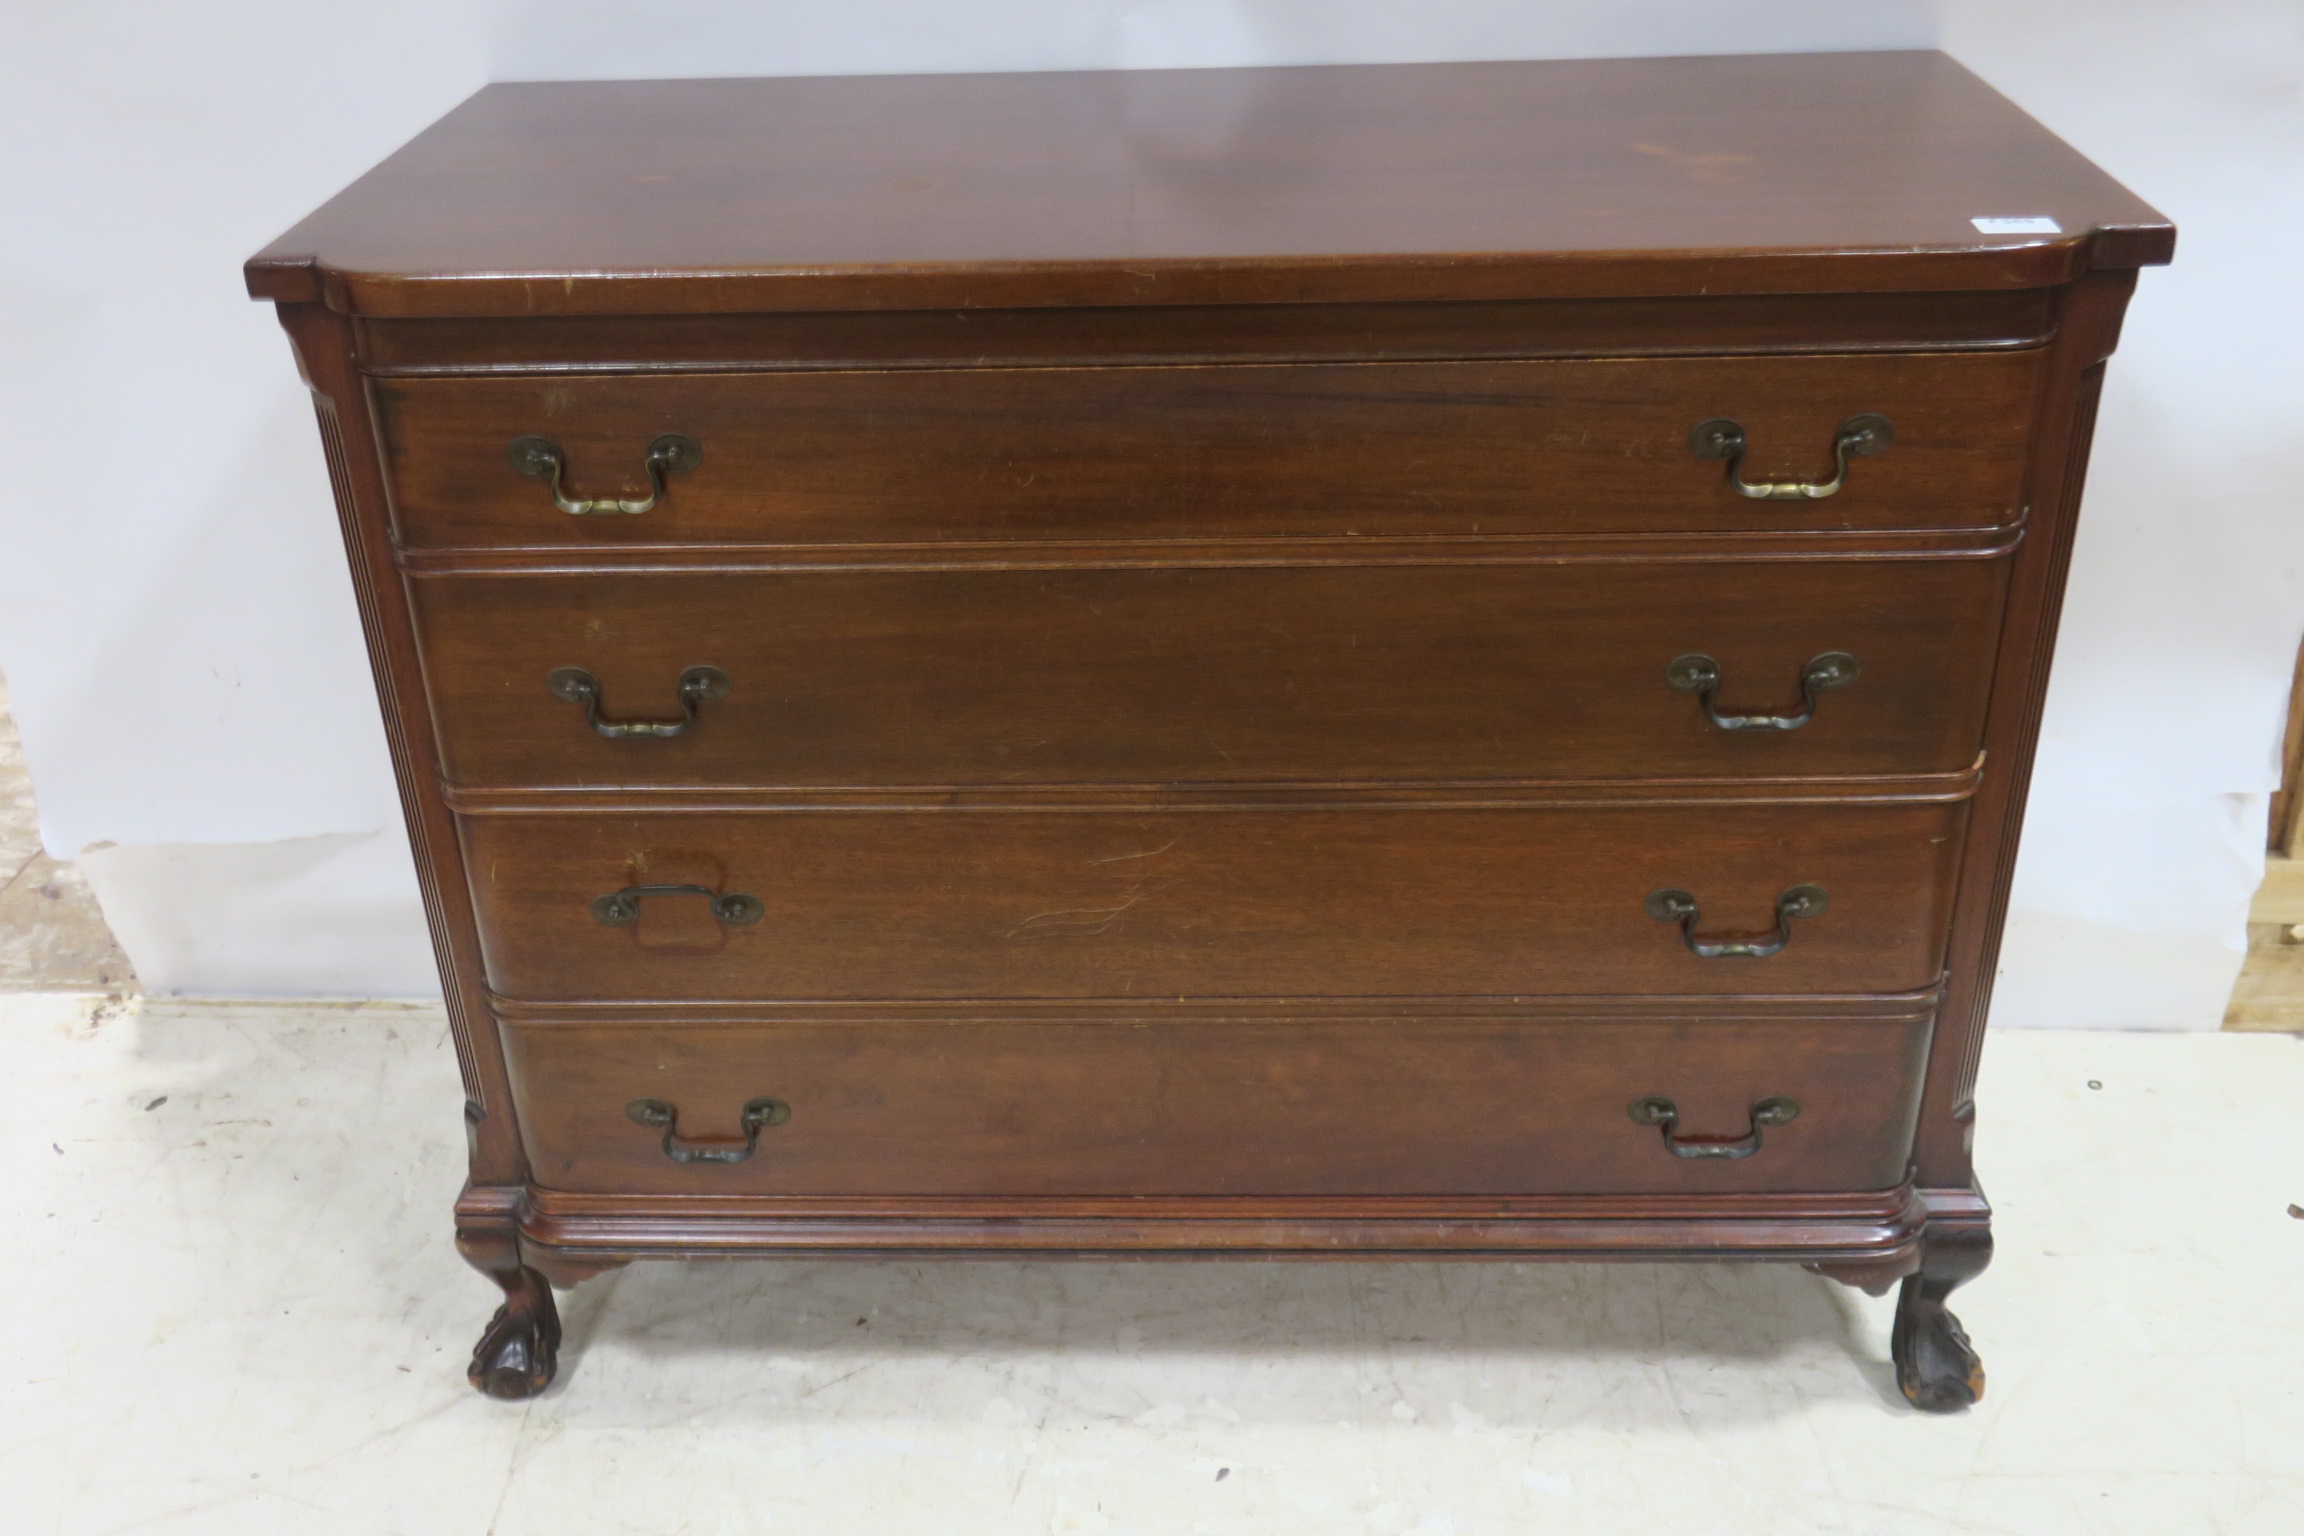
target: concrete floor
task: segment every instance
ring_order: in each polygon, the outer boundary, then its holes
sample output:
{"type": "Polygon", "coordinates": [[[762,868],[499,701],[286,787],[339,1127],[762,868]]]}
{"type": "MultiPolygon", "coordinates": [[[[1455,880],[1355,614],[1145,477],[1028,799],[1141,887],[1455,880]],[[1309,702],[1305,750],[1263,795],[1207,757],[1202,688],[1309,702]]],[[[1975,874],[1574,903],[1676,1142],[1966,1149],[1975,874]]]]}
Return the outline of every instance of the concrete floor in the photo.
{"type": "Polygon", "coordinates": [[[1916,1416],[1894,1394],[1886,1358],[1889,1305],[1785,1267],[954,1263],[639,1265],[569,1294],[562,1384],[533,1404],[492,1403],[463,1385],[463,1362],[495,1295],[452,1254],[447,1211],[460,1177],[459,1094],[442,1016],[430,1007],[260,1008],[30,995],[1,998],[0,1224],[14,1237],[0,1280],[0,1476],[10,1533],[405,1533],[414,1536],[1175,1532],[1484,1536],[1488,1533],[2124,1533],[2289,1536],[2304,1528],[2304,1220],[2304,1044],[2286,1035],[1997,1034],[1986,1057],[1979,1148],[1999,1210],[2000,1258],[1959,1304],[1991,1374],[1985,1403],[1954,1419],[1916,1416]]]}

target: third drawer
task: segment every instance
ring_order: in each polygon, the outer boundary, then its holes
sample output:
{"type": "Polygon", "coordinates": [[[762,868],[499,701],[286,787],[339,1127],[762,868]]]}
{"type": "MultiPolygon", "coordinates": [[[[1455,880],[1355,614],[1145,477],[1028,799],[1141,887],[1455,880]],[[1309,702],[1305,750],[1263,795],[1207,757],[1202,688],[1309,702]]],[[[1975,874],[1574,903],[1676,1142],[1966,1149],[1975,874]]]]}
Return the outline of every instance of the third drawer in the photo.
{"type": "Polygon", "coordinates": [[[1090,784],[1579,778],[1723,778],[1950,773],[1968,768],[1979,751],[2007,565],[2004,559],[1479,566],[458,575],[412,581],[446,776],[465,787],[1090,784]],[[554,678],[568,668],[591,679],[600,725],[677,727],[678,735],[604,736],[554,678]],[[1846,657],[1853,674],[1803,703],[1804,675],[1824,656],[1846,657]],[[1709,657],[1719,681],[1711,698],[1672,682],[1674,662],[1709,657]],[[725,678],[725,693],[683,702],[681,679],[707,666],[725,678]],[[1795,717],[1814,706],[1806,725],[1723,729],[1711,716],[1795,717]]]}
{"type": "Polygon", "coordinates": [[[463,832],[489,983],[501,996],[538,1002],[859,999],[1104,999],[1642,994],[1751,996],[1919,992],[1938,983],[1967,805],[1949,803],[1582,805],[1510,808],[1313,808],[489,814],[464,818],[463,832]]]}

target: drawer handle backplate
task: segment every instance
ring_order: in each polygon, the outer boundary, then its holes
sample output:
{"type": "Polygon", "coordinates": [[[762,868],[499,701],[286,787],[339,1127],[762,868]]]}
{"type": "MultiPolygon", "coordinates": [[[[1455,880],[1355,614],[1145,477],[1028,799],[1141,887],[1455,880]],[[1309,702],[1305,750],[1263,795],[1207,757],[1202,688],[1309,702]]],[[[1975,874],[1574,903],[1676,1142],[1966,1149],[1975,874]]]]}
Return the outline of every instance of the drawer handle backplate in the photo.
{"type": "Polygon", "coordinates": [[[1679,1158],[1740,1160],[1751,1156],[1761,1148],[1763,1127],[1784,1125],[1795,1119],[1801,1111],[1797,1101],[1779,1095],[1761,1099],[1750,1107],[1748,1133],[1741,1137],[1677,1137],[1678,1111],[1673,1099],[1654,1095],[1635,1099],[1628,1107],[1629,1117],[1637,1124],[1660,1127],[1663,1143],[1672,1155],[1679,1158]]]}
{"type": "Polygon", "coordinates": [[[665,1157],[678,1164],[710,1163],[733,1164],[745,1161],[754,1153],[761,1129],[784,1123],[790,1116],[790,1105],[773,1097],[760,1097],[744,1104],[740,1124],[745,1136],[740,1146],[731,1141],[690,1140],[680,1137],[677,1129],[678,1111],[670,1102],[651,1098],[637,1098],[626,1105],[627,1116],[640,1125],[664,1130],[661,1145],[665,1157]]]}
{"type": "Polygon", "coordinates": [[[1749,444],[1743,426],[1730,418],[1714,418],[1700,423],[1689,433],[1689,449],[1697,459],[1727,461],[1726,477],[1730,487],[1745,497],[1769,500],[1821,499],[1837,493],[1845,484],[1850,460],[1885,452],[1896,441],[1893,425],[1887,418],[1874,414],[1860,414],[1843,421],[1833,442],[1834,472],[1828,481],[1748,482],[1741,477],[1741,462],[1749,444]]]}
{"type": "Polygon", "coordinates": [[[516,471],[532,477],[547,478],[552,502],[560,511],[573,515],[638,515],[655,508],[666,493],[668,474],[690,472],[701,463],[702,449],[695,439],[679,434],[664,434],[652,440],[648,447],[645,463],[652,489],[646,497],[634,499],[605,498],[587,499],[572,497],[565,487],[567,460],[564,450],[548,437],[529,435],[516,438],[508,446],[507,455],[516,471]]]}
{"type": "Polygon", "coordinates": [[[1677,657],[1666,666],[1667,685],[1678,691],[1698,693],[1704,714],[1716,728],[1729,731],[1796,730],[1810,722],[1815,712],[1818,694],[1849,686],[1861,673],[1856,658],[1845,652],[1826,652],[1811,659],[1801,670],[1799,703],[1792,709],[1778,712],[1722,713],[1715,704],[1721,683],[1721,668],[1713,657],[1698,653],[1677,657]]]}
{"type": "Polygon", "coordinates": [[[1829,907],[1829,896],[1820,886],[1802,885],[1785,890],[1776,901],[1776,927],[1761,935],[1740,934],[1702,937],[1694,929],[1700,918],[1699,904],[1693,894],[1682,889],[1655,890],[1645,901],[1647,913],[1658,920],[1679,923],[1688,950],[1701,958],[1765,958],[1781,952],[1792,938],[1791,923],[1796,918],[1811,918],[1823,914],[1829,907]]]}
{"type": "Polygon", "coordinates": [[[714,918],[726,927],[746,926],[760,922],[766,909],[760,898],[740,892],[718,893],[705,886],[688,884],[656,884],[625,887],[618,891],[594,897],[588,905],[594,919],[604,926],[621,927],[635,923],[640,915],[640,902],[643,897],[661,895],[700,895],[708,898],[714,918]]]}
{"type": "Polygon", "coordinates": [[[613,739],[636,738],[667,738],[681,735],[696,722],[700,703],[723,698],[733,687],[726,673],[712,666],[696,666],[683,671],[677,680],[676,697],[682,711],[682,719],[671,721],[620,721],[603,718],[600,708],[603,689],[593,674],[579,667],[557,667],[546,676],[546,687],[556,698],[584,706],[587,722],[598,735],[613,739]]]}

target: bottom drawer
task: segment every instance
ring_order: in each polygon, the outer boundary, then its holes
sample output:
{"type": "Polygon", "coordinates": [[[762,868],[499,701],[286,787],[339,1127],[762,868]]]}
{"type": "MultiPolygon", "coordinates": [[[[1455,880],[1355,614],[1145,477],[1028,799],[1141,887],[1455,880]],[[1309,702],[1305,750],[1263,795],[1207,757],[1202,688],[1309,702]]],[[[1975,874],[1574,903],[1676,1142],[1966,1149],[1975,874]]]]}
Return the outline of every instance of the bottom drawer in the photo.
{"type": "Polygon", "coordinates": [[[1889,1189],[1904,1181],[1930,1027],[1925,1020],[1452,1021],[1217,1021],[660,1026],[518,1025],[504,1031],[533,1180],[543,1188],[608,1193],[899,1195],[1819,1193],[1889,1189]],[[1628,1106],[1654,1095],[1677,1109],[1669,1124],[1636,1122],[1628,1106]],[[1773,1099],[1798,1106],[1778,1123],[1753,1124],[1755,1107],[1773,1099]]]}

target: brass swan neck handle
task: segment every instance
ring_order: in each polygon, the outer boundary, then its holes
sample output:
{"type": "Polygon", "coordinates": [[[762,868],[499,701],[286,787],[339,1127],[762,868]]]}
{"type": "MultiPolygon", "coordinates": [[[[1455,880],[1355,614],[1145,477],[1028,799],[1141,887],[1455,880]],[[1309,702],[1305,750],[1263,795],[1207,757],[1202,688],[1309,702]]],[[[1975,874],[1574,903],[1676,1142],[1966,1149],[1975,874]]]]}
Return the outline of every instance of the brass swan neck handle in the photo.
{"type": "Polygon", "coordinates": [[[699,666],[685,669],[677,680],[676,695],[683,717],[673,721],[611,720],[601,714],[602,687],[595,676],[582,667],[558,667],[546,676],[546,687],[555,698],[583,705],[587,722],[598,735],[612,739],[676,737],[696,723],[700,704],[727,696],[733,684],[726,673],[715,667],[699,666]]]}
{"type": "Polygon", "coordinates": [[[1788,1124],[1800,1114],[1800,1104],[1786,1096],[1763,1097],[1749,1108],[1747,1133],[1741,1137],[1684,1137],[1677,1134],[1678,1111],[1673,1099],[1652,1094],[1635,1100],[1627,1107],[1630,1118],[1637,1124],[1659,1127],[1665,1148],[1676,1158],[1738,1160],[1752,1156],[1761,1149],[1763,1128],[1788,1124]]]}
{"type": "Polygon", "coordinates": [[[679,434],[662,434],[649,443],[644,464],[652,487],[644,498],[576,498],[566,490],[567,454],[554,440],[538,435],[520,436],[508,444],[507,457],[520,474],[547,479],[552,502],[561,511],[575,516],[644,514],[657,506],[667,492],[667,475],[692,471],[701,463],[702,448],[694,438],[679,434]]]}
{"type": "Polygon", "coordinates": [[[1829,895],[1821,888],[1810,884],[1789,888],[1777,898],[1775,929],[1763,934],[1733,934],[1704,937],[1695,931],[1701,916],[1698,900],[1689,891],[1671,888],[1655,891],[1646,899],[1645,908],[1652,918],[1679,924],[1686,947],[1699,958],[1766,958],[1782,951],[1791,940],[1793,919],[1818,917],[1829,908],[1829,895]]]}
{"type": "Polygon", "coordinates": [[[1666,666],[1666,681],[1673,690],[1698,693],[1701,709],[1714,727],[1727,731],[1798,730],[1813,719],[1819,694],[1843,688],[1857,680],[1861,670],[1856,658],[1846,652],[1821,653],[1806,663],[1801,672],[1799,700],[1791,709],[1776,711],[1723,712],[1716,704],[1723,675],[1719,663],[1709,655],[1694,653],[1675,658],[1666,666]]]}
{"type": "Polygon", "coordinates": [[[664,1130],[660,1146],[667,1159],[680,1164],[710,1163],[733,1164],[745,1161],[754,1154],[761,1129],[784,1123],[790,1116],[790,1106],[777,1098],[761,1097],[744,1104],[739,1125],[745,1135],[741,1144],[716,1140],[682,1138],[678,1131],[678,1111],[675,1106],[661,1099],[641,1098],[630,1101],[626,1107],[627,1117],[640,1125],[664,1130]]]}
{"type": "Polygon", "coordinates": [[[1726,479],[1731,488],[1744,497],[1766,500],[1810,500],[1831,497],[1845,486],[1850,460],[1882,453],[1895,444],[1895,429],[1884,416],[1866,413],[1852,416],[1841,424],[1833,440],[1833,474],[1826,481],[1749,482],[1741,476],[1741,464],[1749,446],[1743,425],[1729,418],[1713,418],[1700,423],[1691,431],[1688,441],[1691,453],[1700,460],[1727,460],[1726,479]]]}

